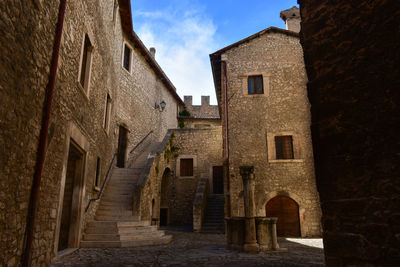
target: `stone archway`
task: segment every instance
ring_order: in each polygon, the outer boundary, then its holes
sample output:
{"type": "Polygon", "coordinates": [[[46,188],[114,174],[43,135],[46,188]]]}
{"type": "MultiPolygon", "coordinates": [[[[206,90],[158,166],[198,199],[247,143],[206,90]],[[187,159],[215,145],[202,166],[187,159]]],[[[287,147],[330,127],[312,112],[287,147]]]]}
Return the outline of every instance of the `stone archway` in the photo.
{"type": "Polygon", "coordinates": [[[168,199],[169,191],[169,186],[170,182],[171,170],[168,168],[166,168],[163,173],[162,179],[161,182],[160,205],[160,226],[164,226],[168,225],[169,221],[169,197],[168,199]]]}
{"type": "Polygon", "coordinates": [[[278,217],[277,226],[277,232],[278,236],[301,237],[300,226],[299,206],[296,201],[289,197],[280,195],[276,196],[268,201],[265,207],[266,211],[266,217],[278,217]]]}

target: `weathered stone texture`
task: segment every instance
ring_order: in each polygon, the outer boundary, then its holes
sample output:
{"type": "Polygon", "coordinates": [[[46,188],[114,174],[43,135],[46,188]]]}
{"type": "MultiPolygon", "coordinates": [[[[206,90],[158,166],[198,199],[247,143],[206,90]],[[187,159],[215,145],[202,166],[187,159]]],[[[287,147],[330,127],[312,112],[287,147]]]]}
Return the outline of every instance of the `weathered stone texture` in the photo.
{"type": "Polygon", "coordinates": [[[234,47],[222,53],[221,58],[227,62],[229,129],[229,147],[230,185],[232,212],[232,216],[244,216],[243,199],[243,187],[239,170],[239,166],[254,166],[256,181],[256,216],[265,216],[265,205],[269,200],[278,195],[288,196],[296,201],[299,206],[301,236],[320,236],[320,212],[319,201],[315,183],[312,149],[310,131],[310,118],[309,105],[306,93],[306,84],[307,80],[299,38],[290,34],[272,31],[234,47]],[[274,138],[278,135],[293,135],[294,160],[276,160],[274,138]],[[248,75],[263,75],[264,87],[264,94],[256,95],[248,95],[247,79],[248,75]]]}
{"type": "Polygon", "coordinates": [[[210,96],[201,96],[201,105],[193,105],[192,102],[192,96],[184,96],[184,101],[185,107],[192,117],[199,118],[219,118],[219,112],[218,105],[210,105],[210,96]]]}
{"type": "Polygon", "coordinates": [[[317,183],[322,203],[324,238],[326,261],[328,266],[400,266],[400,202],[399,157],[400,145],[398,132],[395,130],[399,124],[400,76],[399,68],[400,56],[398,18],[400,14],[400,6],[398,1],[361,1],[357,2],[339,1],[324,3],[320,1],[299,1],[303,20],[301,38],[309,80],[308,87],[309,98],[312,106],[312,134],[314,149],[317,183]]]}
{"type": "MultiPolygon", "coordinates": [[[[94,186],[97,161],[97,157],[101,157],[100,181],[103,180],[118,142],[118,128],[121,123],[130,130],[128,149],[132,148],[148,131],[154,130],[155,140],[161,140],[169,127],[176,127],[177,100],[166,88],[141,54],[134,48],[132,53],[133,71],[130,76],[121,66],[121,53],[123,38],[119,12],[114,13],[114,0],[96,1],[67,1],[62,41],[50,123],[49,138],[41,185],[41,190],[33,246],[33,266],[46,265],[56,255],[66,170],[70,140],[74,140],[84,151],[85,165],[83,179],[80,184],[79,205],[77,214],[79,232],[83,231],[86,222],[92,218],[97,206],[96,201],[85,214],[89,199],[97,197],[98,193],[94,186]],[[79,86],[79,72],[81,61],[82,47],[85,34],[87,34],[93,47],[90,81],[90,85],[87,93],[79,86]],[[103,128],[107,93],[112,99],[110,127],[108,132],[103,128]],[[167,107],[162,113],[154,109],[154,102],[167,101],[167,107]]],[[[21,257],[30,190],[35,165],[45,88],[48,81],[48,75],[54,40],[59,1],[0,1],[0,42],[1,46],[0,67],[2,71],[0,75],[0,97],[1,101],[0,138],[1,157],[0,180],[0,264],[19,265],[21,257]]]]}
{"type": "MultiPolygon", "coordinates": [[[[48,76],[58,10],[58,1],[0,1],[0,8],[0,107],[0,220],[0,265],[15,266],[19,264],[23,243],[31,184],[34,171],[39,132],[40,132],[43,101],[45,88],[48,80],[48,76]]],[[[41,236],[41,240],[48,240],[52,235],[45,231],[41,236]]]]}
{"type": "Polygon", "coordinates": [[[178,129],[174,130],[175,138],[175,143],[179,148],[178,157],[171,162],[174,167],[174,176],[169,185],[170,197],[169,203],[170,223],[179,225],[186,224],[192,224],[193,220],[193,203],[196,191],[197,184],[200,179],[209,179],[210,191],[212,191],[212,172],[213,166],[222,166],[222,140],[221,127],[215,127],[204,129],[178,129]],[[180,177],[177,169],[178,161],[182,158],[193,158],[194,162],[193,177],[180,177]]]}

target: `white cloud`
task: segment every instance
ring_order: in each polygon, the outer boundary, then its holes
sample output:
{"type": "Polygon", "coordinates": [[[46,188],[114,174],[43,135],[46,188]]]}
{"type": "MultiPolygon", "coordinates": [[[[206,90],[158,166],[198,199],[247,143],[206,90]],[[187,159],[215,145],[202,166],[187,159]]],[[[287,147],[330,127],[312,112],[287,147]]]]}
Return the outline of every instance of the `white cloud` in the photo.
{"type": "Polygon", "coordinates": [[[176,10],[171,7],[153,12],[136,11],[133,15],[137,16],[142,23],[137,25],[136,31],[146,46],[156,48],[156,59],[176,88],[179,95],[183,98],[184,95],[193,95],[193,102],[200,105],[200,95],[211,95],[211,103],[216,104],[215,92],[209,58],[209,54],[221,48],[223,46],[217,42],[215,36],[217,27],[210,18],[199,8],[192,7],[184,10],[176,10]]]}

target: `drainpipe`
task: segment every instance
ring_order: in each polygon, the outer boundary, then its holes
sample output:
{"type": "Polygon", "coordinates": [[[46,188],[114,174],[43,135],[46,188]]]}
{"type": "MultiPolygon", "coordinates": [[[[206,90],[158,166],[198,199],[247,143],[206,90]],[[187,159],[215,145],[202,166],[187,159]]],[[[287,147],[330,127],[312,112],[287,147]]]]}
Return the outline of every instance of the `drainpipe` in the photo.
{"type": "Polygon", "coordinates": [[[26,226],[25,233],[24,247],[22,259],[22,266],[30,266],[32,258],[32,248],[36,216],[40,195],[40,186],[45,156],[50,116],[51,106],[52,102],[56,76],[58,65],[59,53],[61,42],[65,11],[67,0],[61,0],[60,3],[56,31],[50,68],[49,79],[46,89],[45,103],[43,109],[42,125],[41,129],[34,175],[32,185],[26,226]]]}
{"type": "Polygon", "coordinates": [[[224,100],[224,113],[225,135],[225,147],[224,164],[226,167],[227,187],[227,191],[225,194],[226,205],[227,211],[227,217],[229,218],[231,217],[231,213],[230,184],[230,180],[229,159],[229,137],[228,116],[228,99],[227,101],[228,96],[227,92],[228,86],[227,69],[227,65],[226,61],[222,60],[221,59],[222,66],[223,64],[224,80],[223,88],[224,100]]]}

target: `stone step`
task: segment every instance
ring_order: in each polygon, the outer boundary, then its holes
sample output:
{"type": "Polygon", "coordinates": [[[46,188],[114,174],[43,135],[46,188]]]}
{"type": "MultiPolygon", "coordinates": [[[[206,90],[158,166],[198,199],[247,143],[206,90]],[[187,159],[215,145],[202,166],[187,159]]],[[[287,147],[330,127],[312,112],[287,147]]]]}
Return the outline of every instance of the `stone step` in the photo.
{"type": "Polygon", "coordinates": [[[83,239],[85,241],[128,241],[148,239],[157,238],[161,237],[165,235],[164,231],[154,231],[150,232],[135,233],[115,234],[84,234],[83,239]]]}
{"type": "Polygon", "coordinates": [[[152,232],[157,231],[157,226],[137,226],[131,227],[133,226],[127,227],[119,227],[115,226],[111,227],[105,226],[107,227],[94,226],[93,227],[89,227],[85,230],[85,234],[132,234],[137,233],[135,234],[147,232],[148,233],[152,232]]]}
{"type": "Polygon", "coordinates": [[[141,240],[129,241],[81,241],[80,246],[83,248],[119,248],[124,247],[128,248],[129,247],[150,246],[167,244],[171,242],[173,238],[171,235],[166,235],[161,237],[141,240]]]}
{"type": "Polygon", "coordinates": [[[95,218],[98,221],[138,221],[139,219],[139,217],[138,216],[126,215],[96,215],[95,218]]]}
{"type": "Polygon", "coordinates": [[[89,221],[87,225],[89,227],[112,227],[114,226],[119,228],[120,227],[135,227],[146,226],[150,226],[150,221],[141,221],[137,220],[127,221],[105,221],[96,220],[92,221],[89,221]]]}
{"type": "Polygon", "coordinates": [[[132,210],[128,210],[112,209],[98,209],[96,212],[96,216],[132,216],[132,210]]]}

